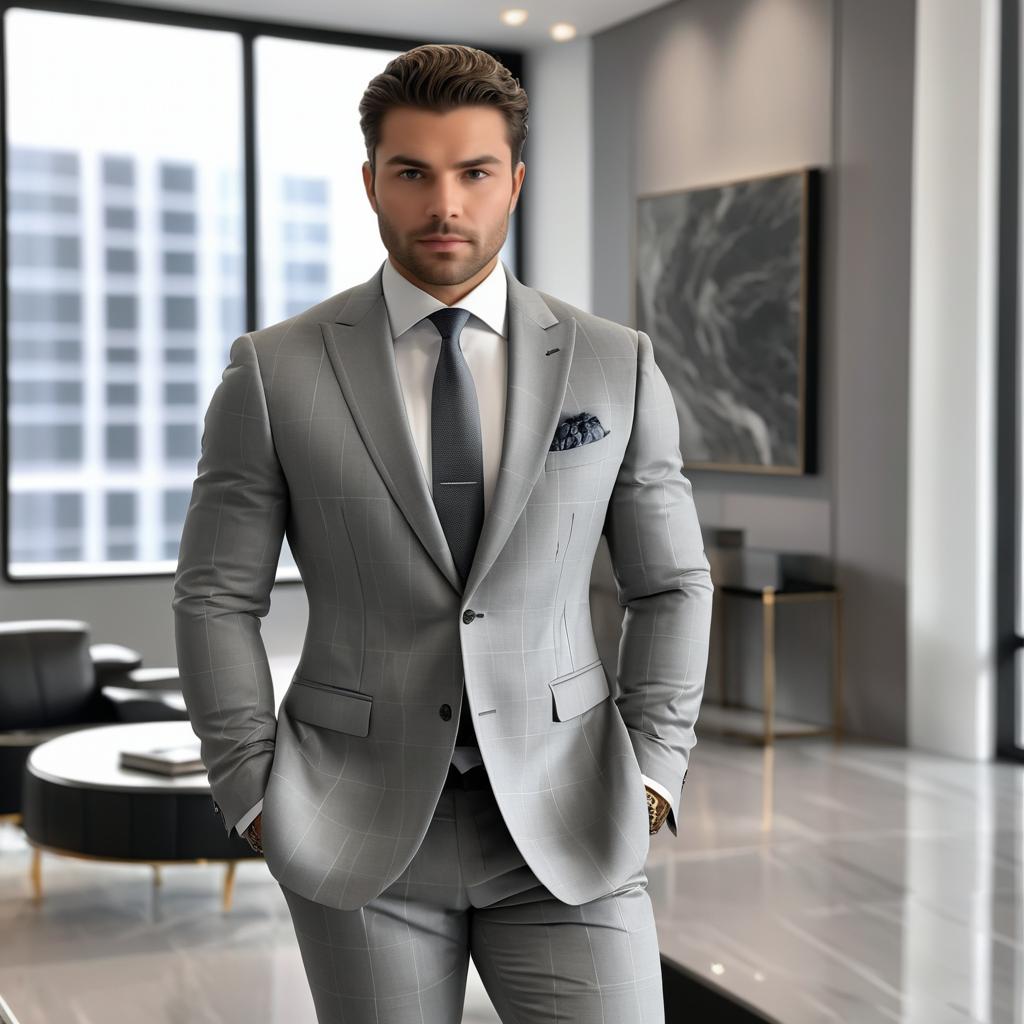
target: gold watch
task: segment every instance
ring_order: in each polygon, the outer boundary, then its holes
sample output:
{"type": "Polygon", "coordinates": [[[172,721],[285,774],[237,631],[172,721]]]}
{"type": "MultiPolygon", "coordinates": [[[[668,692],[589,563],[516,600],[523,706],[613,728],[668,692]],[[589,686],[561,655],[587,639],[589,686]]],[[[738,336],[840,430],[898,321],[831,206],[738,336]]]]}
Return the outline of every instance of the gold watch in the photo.
{"type": "Polygon", "coordinates": [[[666,819],[670,808],[669,802],[649,788],[646,788],[647,801],[649,817],[649,831],[652,835],[659,831],[666,819]]]}
{"type": "Polygon", "coordinates": [[[261,836],[258,838],[255,831],[255,819],[244,831],[243,835],[254,852],[261,854],[264,853],[261,836]]]}

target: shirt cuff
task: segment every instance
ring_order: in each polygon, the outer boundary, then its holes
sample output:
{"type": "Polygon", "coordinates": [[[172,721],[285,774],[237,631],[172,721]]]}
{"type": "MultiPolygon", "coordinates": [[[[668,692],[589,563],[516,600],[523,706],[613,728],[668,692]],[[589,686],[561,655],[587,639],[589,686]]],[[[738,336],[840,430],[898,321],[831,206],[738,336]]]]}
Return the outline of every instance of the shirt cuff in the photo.
{"type": "Polygon", "coordinates": [[[260,799],[254,807],[249,810],[238,822],[235,827],[237,832],[241,836],[256,817],[261,812],[263,804],[263,799],[260,799]]]}

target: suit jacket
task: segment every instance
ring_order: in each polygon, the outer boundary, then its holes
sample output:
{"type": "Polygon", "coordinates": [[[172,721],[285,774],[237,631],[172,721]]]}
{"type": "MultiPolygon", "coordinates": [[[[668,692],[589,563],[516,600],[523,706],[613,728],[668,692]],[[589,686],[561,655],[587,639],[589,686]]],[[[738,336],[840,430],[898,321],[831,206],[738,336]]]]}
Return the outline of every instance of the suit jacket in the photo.
{"type": "Polygon", "coordinates": [[[683,474],[676,409],[647,335],[567,304],[508,275],[508,395],[499,475],[468,578],[462,585],[436,513],[404,411],[381,285],[381,268],[371,278],[279,323],[238,337],[207,411],[197,474],[182,534],[172,605],[181,686],[226,831],[262,796],[263,855],[274,878],[305,897],[342,910],[362,907],[403,873],[427,830],[451,761],[465,686],[482,757],[503,818],[526,862],[557,899],[577,905],[611,892],[644,863],[650,846],[643,774],[656,778],[681,797],[704,686],[713,588],[689,482],[683,474]],[[261,632],[285,534],[308,596],[309,617],[300,660],[278,713],[261,632]],[[591,566],[602,534],[607,539],[619,603],[625,610],[615,679],[610,681],[598,656],[588,605],[591,566]],[[576,448],[549,450],[559,422],[583,410],[598,416],[608,434],[576,448]]]}

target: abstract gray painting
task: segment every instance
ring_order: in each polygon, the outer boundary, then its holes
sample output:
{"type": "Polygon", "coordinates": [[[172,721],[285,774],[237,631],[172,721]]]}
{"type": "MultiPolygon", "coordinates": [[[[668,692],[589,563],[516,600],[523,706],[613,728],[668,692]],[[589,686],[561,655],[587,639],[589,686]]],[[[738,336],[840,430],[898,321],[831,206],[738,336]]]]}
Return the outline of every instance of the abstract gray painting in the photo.
{"type": "Polygon", "coordinates": [[[638,196],[635,245],[635,324],[652,338],[656,360],[672,388],[680,423],[680,445],[686,466],[731,471],[791,474],[814,472],[815,394],[808,394],[815,364],[811,330],[816,319],[817,169],[804,170],[710,187],[638,196]]]}

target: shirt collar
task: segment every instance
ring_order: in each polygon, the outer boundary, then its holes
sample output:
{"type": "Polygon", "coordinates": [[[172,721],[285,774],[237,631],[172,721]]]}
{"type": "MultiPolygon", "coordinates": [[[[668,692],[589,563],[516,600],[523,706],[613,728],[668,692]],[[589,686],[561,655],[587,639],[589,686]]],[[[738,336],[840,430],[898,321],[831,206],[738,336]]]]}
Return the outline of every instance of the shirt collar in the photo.
{"type": "MultiPolygon", "coordinates": [[[[384,261],[382,287],[393,340],[398,338],[422,319],[439,309],[447,308],[444,302],[415,285],[398,272],[388,256],[384,261]]],[[[468,310],[499,335],[506,337],[507,279],[503,262],[500,257],[490,273],[470,292],[453,305],[468,310]]]]}

